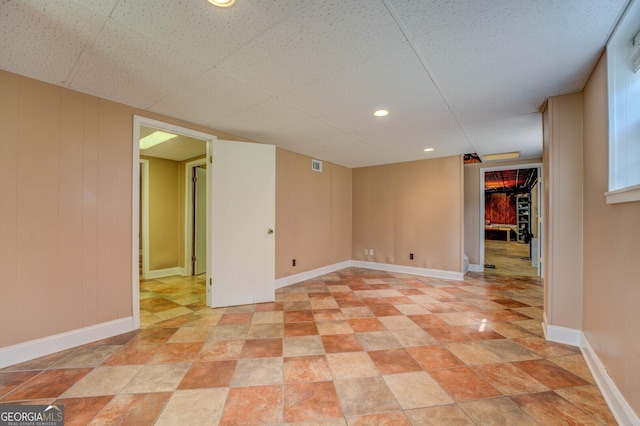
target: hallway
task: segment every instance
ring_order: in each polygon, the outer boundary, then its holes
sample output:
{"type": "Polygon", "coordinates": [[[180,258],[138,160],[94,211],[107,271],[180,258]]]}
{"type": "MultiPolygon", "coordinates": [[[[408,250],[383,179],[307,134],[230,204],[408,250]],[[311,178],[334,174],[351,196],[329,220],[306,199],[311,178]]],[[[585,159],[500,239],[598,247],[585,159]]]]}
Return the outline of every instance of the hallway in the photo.
{"type": "Polygon", "coordinates": [[[485,265],[489,264],[495,266],[495,268],[485,268],[485,273],[493,275],[495,274],[505,276],[518,277],[516,276],[537,277],[537,268],[532,266],[529,250],[529,244],[523,244],[516,241],[511,241],[491,240],[487,239],[485,242],[485,265]]]}

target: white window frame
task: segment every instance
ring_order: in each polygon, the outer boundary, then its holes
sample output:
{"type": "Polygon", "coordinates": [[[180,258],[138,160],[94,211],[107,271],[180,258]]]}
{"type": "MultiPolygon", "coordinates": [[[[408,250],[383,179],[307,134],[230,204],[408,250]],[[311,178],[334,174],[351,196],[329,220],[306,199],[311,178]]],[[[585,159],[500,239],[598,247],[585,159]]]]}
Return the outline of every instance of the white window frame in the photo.
{"type": "Polygon", "coordinates": [[[636,201],[640,201],[640,127],[637,123],[640,116],[640,98],[637,94],[640,90],[640,72],[634,73],[632,69],[630,56],[634,49],[633,40],[640,30],[640,0],[633,0],[621,18],[607,45],[608,94],[609,108],[609,191],[605,193],[607,203],[612,204],[636,201]]]}

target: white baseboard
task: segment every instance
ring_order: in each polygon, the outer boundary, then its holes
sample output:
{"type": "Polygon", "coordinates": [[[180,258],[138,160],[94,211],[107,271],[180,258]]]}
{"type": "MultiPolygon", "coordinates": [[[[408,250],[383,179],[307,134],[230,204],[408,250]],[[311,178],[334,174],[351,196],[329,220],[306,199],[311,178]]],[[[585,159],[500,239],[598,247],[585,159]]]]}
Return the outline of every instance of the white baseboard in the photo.
{"type": "Polygon", "coordinates": [[[582,331],[559,326],[548,325],[546,313],[543,316],[542,328],[545,334],[545,338],[550,341],[580,347],[586,362],[600,390],[617,422],[621,425],[640,426],[640,419],[622,395],[613,381],[608,374],[604,366],[591,346],[588,340],[582,331]]]}
{"type": "Polygon", "coordinates": [[[547,320],[546,313],[543,313],[543,319],[542,326],[546,339],[553,342],[565,344],[580,347],[582,340],[582,331],[559,326],[548,325],[547,320]]]}
{"type": "Polygon", "coordinates": [[[275,280],[275,288],[277,289],[303,281],[310,279],[342,269],[352,266],[352,261],[348,260],[343,262],[338,263],[315,269],[307,271],[297,274],[281,278],[275,280]]]}
{"type": "Polygon", "coordinates": [[[177,275],[184,276],[186,275],[186,271],[184,267],[173,267],[175,268],[170,268],[154,270],[150,270],[148,279],[153,279],[177,275]]]}
{"type": "Polygon", "coordinates": [[[376,270],[381,270],[389,272],[395,272],[421,276],[426,276],[436,278],[456,280],[460,281],[464,280],[464,274],[461,272],[455,272],[412,267],[397,265],[351,260],[349,260],[316,269],[285,277],[275,280],[275,289],[280,288],[336,271],[342,269],[349,267],[357,267],[376,270]]]}
{"type": "Polygon", "coordinates": [[[618,424],[623,425],[637,426],[640,425],[640,419],[620,392],[615,384],[608,374],[604,366],[591,346],[584,333],[581,333],[581,350],[587,364],[601,392],[618,424]]]}
{"type": "Polygon", "coordinates": [[[403,273],[413,275],[424,276],[443,279],[455,280],[460,281],[464,280],[464,272],[457,272],[413,267],[409,266],[389,264],[373,262],[359,261],[352,261],[352,266],[364,268],[368,269],[381,270],[389,272],[403,273]]]}
{"type": "Polygon", "coordinates": [[[481,265],[477,264],[469,264],[468,271],[473,272],[483,272],[484,270],[484,269],[481,265]]]}
{"type": "Polygon", "coordinates": [[[68,349],[124,333],[129,332],[134,330],[133,323],[133,316],[111,321],[75,330],[22,343],[2,348],[0,348],[0,368],[20,363],[68,349]]]}

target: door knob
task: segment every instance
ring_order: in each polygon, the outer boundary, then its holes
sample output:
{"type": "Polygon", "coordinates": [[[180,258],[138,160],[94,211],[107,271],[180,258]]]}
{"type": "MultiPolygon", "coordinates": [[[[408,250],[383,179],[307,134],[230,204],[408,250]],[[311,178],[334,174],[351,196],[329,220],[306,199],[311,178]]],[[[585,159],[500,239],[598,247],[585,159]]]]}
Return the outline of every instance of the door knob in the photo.
{"type": "Polygon", "coordinates": [[[272,229],[268,229],[267,233],[269,234],[273,234],[274,232],[274,230],[272,229]]]}

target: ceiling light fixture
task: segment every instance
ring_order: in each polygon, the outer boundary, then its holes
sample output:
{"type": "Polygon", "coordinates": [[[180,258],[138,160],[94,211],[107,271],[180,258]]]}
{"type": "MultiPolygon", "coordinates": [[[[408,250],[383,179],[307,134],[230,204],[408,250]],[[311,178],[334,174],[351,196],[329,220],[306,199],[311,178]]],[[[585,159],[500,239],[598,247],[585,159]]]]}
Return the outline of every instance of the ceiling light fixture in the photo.
{"type": "Polygon", "coordinates": [[[218,7],[225,8],[230,6],[234,4],[235,0],[207,0],[209,3],[213,5],[218,7]]]}
{"type": "Polygon", "coordinates": [[[161,131],[156,131],[140,139],[139,144],[141,150],[148,149],[152,147],[167,141],[176,137],[177,135],[161,131]]]}
{"type": "Polygon", "coordinates": [[[426,152],[430,152],[434,151],[434,148],[428,147],[430,148],[424,148],[423,151],[426,152]]]}
{"type": "Polygon", "coordinates": [[[482,156],[483,161],[495,161],[513,159],[520,158],[520,152],[518,151],[516,152],[510,152],[491,154],[482,156]]]}
{"type": "Polygon", "coordinates": [[[389,115],[389,111],[385,109],[381,109],[373,112],[373,115],[377,117],[383,117],[389,115]]]}

